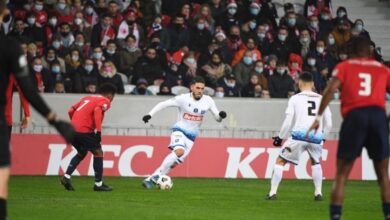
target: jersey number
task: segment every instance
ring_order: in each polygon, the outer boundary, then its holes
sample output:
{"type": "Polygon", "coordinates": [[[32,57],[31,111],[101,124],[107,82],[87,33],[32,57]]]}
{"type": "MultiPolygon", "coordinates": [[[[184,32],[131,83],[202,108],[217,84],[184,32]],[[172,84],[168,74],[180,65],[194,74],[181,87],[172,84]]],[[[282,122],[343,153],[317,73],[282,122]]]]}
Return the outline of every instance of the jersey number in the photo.
{"type": "Polygon", "coordinates": [[[308,109],[308,115],[310,116],[314,116],[316,115],[314,111],[316,108],[316,103],[313,101],[308,101],[309,106],[308,109]]]}
{"type": "Polygon", "coordinates": [[[83,104],[79,106],[76,110],[77,111],[81,110],[82,108],[90,102],[90,100],[84,100],[83,104]]]}
{"type": "Polygon", "coordinates": [[[362,79],[362,80],[360,84],[360,88],[358,94],[361,96],[370,96],[371,94],[371,75],[368,73],[359,73],[359,78],[362,79]]]}

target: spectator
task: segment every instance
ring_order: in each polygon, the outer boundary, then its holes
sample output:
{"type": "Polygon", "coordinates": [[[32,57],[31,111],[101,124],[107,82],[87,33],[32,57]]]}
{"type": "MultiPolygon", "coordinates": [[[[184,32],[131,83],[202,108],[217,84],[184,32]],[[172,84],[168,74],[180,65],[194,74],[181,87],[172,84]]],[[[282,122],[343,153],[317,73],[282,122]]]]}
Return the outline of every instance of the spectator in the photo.
{"type": "Polygon", "coordinates": [[[261,85],[262,90],[268,90],[268,81],[264,73],[265,73],[264,65],[262,61],[260,60],[259,60],[255,62],[254,70],[253,68],[252,73],[252,74],[256,74],[258,77],[260,87],[261,85]]]}
{"type": "Polygon", "coordinates": [[[41,58],[38,56],[33,59],[31,64],[30,67],[31,78],[32,82],[36,85],[39,92],[42,93],[52,93],[53,91],[53,80],[51,75],[48,69],[44,68],[43,69],[41,58]]]}
{"type": "Polygon", "coordinates": [[[116,32],[112,25],[112,18],[109,14],[105,13],[107,14],[103,14],[99,23],[93,26],[92,30],[91,43],[91,47],[95,48],[96,47],[101,46],[105,47],[107,43],[107,41],[111,39],[115,39],[115,34],[116,32]]]}
{"type": "Polygon", "coordinates": [[[104,61],[105,61],[105,57],[103,56],[103,52],[101,47],[99,46],[94,48],[93,49],[92,57],[94,64],[98,70],[100,70],[102,66],[104,61]]]}
{"type": "Polygon", "coordinates": [[[169,96],[173,96],[172,91],[171,93],[171,88],[168,84],[164,83],[160,85],[160,88],[158,93],[156,94],[158,95],[169,96]]]}
{"type": "Polygon", "coordinates": [[[94,94],[96,93],[96,89],[97,85],[96,83],[91,83],[87,85],[85,89],[85,92],[88,94],[94,94]]]}
{"type": "Polygon", "coordinates": [[[246,87],[249,82],[249,81],[253,67],[253,52],[249,50],[247,50],[242,58],[240,63],[237,64],[234,68],[234,73],[236,80],[237,87],[240,88],[246,87]]]}
{"type": "Polygon", "coordinates": [[[287,28],[289,34],[288,37],[288,41],[295,42],[299,41],[298,40],[298,37],[300,34],[299,28],[297,24],[297,14],[294,12],[288,12],[285,19],[281,21],[280,26],[288,27],[287,28]]]}
{"type": "Polygon", "coordinates": [[[297,86],[299,76],[302,72],[302,68],[303,62],[302,58],[297,54],[291,53],[289,56],[288,69],[289,74],[294,81],[297,86]]]}
{"type": "Polygon", "coordinates": [[[190,38],[189,45],[190,50],[194,51],[199,53],[206,50],[208,45],[212,38],[210,31],[206,26],[206,19],[205,19],[201,17],[196,20],[195,19],[196,25],[191,30],[190,34],[190,38]]]}
{"type": "Polygon", "coordinates": [[[55,84],[54,89],[54,93],[65,93],[65,87],[64,82],[60,81],[56,81],[55,84]]]}
{"type": "Polygon", "coordinates": [[[192,12],[192,7],[190,3],[188,2],[183,4],[182,5],[180,11],[180,13],[179,14],[183,16],[184,19],[184,23],[182,24],[189,25],[189,22],[191,18],[192,12]]]}
{"type": "Polygon", "coordinates": [[[206,52],[201,53],[200,57],[202,57],[203,53],[208,53],[208,55],[211,55],[212,51],[216,50],[220,51],[223,57],[223,60],[227,63],[231,63],[232,59],[233,59],[233,55],[232,51],[228,48],[226,35],[221,30],[215,34],[214,38],[209,45],[209,47],[213,48],[213,50],[208,50],[208,48],[206,52]],[[215,47],[214,43],[214,41],[217,45],[215,47]]]}
{"type": "Polygon", "coordinates": [[[65,61],[67,73],[69,73],[71,74],[76,71],[81,67],[82,62],[82,58],[79,51],[76,49],[74,49],[69,52],[69,54],[65,57],[65,61]]]}
{"type": "Polygon", "coordinates": [[[334,36],[337,47],[340,48],[347,42],[349,41],[350,37],[350,31],[349,33],[350,27],[347,20],[343,19],[339,19],[337,25],[331,33],[334,36]]]}
{"type": "Polygon", "coordinates": [[[47,69],[49,69],[53,80],[54,82],[61,81],[65,80],[65,72],[63,72],[62,73],[60,64],[58,60],[54,60],[47,69]]]}
{"type": "Polygon", "coordinates": [[[172,24],[168,29],[169,39],[170,44],[168,48],[167,49],[168,52],[173,52],[179,50],[181,46],[185,45],[189,45],[190,36],[189,33],[188,29],[184,25],[185,20],[183,15],[176,15],[172,24]]]}
{"type": "Polygon", "coordinates": [[[45,37],[43,33],[42,27],[37,25],[36,20],[36,15],[33,13],[29,13],[27,16],[27,22],[28,26],[25,30],[28,34],[29,32],[29,40],[35,44],[39,47],[42,47],[47,44],[45,44],[45,37]]]}
{"type": "Polygon", "coordinates": [[[330,54],[329,55],[333,57],[333,59],[337,61],[338,50],[337,45],[336,45],[334,36],[330,33],[329,33],[327,37],[328,38],[325,38],[327,41],[326,51],[330,54]]]}
{"type": "Polygon", "coordinates": [[[157,54],[157,58],[161,66],[164,70],[167,69],[168,69],[168,62],[167,55],[166,51],[161,43],[161,41],[159,37],[158,38],[158,34],[157,36],[152,36],[149,46],[156,49],[157,54]]]}
{"type": "MultiPolygon", "coordinates": [[[[219,44],[214,40],[212,40],[208,45],[207,50],[206,50],[201,53],[200,53],[198,61],[198,66],[200,66],[202,67],[210,61],[211,59],[212,54],[217,51],[220,52],[219,48],[219,44]]],[[[224,54],[220,53],[221,56],[223,61],[227,62],[228,59],[223,57],[223,55],[224,54]]],[[[222,42],[221,44],[223,44],[222,42]]]]}
{"type": "Polygon", "coordinates": [[[189,52],[184,58],[183,61],[179,67],[178,68],[177,74],[175,78],[179,76],[180,76],[182,81],[183,81],[183,85],[188,87],[189,86],[191,81],[194,77],[198,75],[198,68],[197,63],[195,58],[195,54],[193,52],[189,52]]]}
{"type": "Polygon", "coordinates": [[[238,51],[243,43],[243,42],[240,35],[240,30],[239,26],[232,26],[230,29],[229,35],[227,41],[227,46],[231,53],[234,54],[238,51]]]}
{"type": "Polygon", "coordinates": [[[229,32],[230,31],[232,26],[236,26],[240,25],[240,22],[237,14],[237,10],[238,6],[235,0],[229,0],[229,2],[227,5],[226,11],[220,16],[216,23],[216,26],[221,26],[225,33],[229,32]]]}
{"type": "Polygon", "coordinates": [[[287,29],[283,27],[280,27],[278,33],[277,38],[271,45],[271,54],[273,54],[277,56],[279,61],[287,62],[289,54],[293,52],[295,48],[293,42],[291,42],[287,41],[288,36],[289,34],[287,29]]]}
{"type": "Polygon", "coordinates": [[[21,19],[16,19],[14,22],[14,27],[8,34],[8,36],[10,36],[20,41],[25,41],[23,40],[30,41],[32,40],[31,37],[30,33],[26,30],[26,27],[24,21],[21,19]]]}
{"type": "Polygon", "coordinates": [[[57,2],[54,7],[54,12],[57,16],[60,23],[68,23],[72,22],[73,18],[73,17],[71,14],[70,8],[66,1],[67,0],[57,0],[57,2]]]}
{"type": "Polygon", "coordinates": [[[258,48],[258,49],[263,56],[265,56],[269,55],[270,51],[271,45],[270,39],[267,37],[267,33],[265,24],[262,24],[258,25],[256,34],[257,38],[256,37],[258,48]]]}
{"type": "Polygon", "coordinates": [[[85,39],[84,38],[84,43],[90,43],[92,31],[92,27],[84,18],[84,14],[80,11],[81,12],[77,12],[74,17],[72,28],[71,28],[73,33],[82,33],[85,39]]]}
{"type": "MultiPolygon", "coordinates": [[[[280,23],[286,24],[286,21],[289,13],[294,13],[296,18],[296,25],[301,28],[305,26],[307,22],[305,21],[307,20],[306,17],[298,13],[297,12],[293,4],[289,2],[288,2],[283,5],[284,11],[284,16],[280,19],[280,23]]],[[[273,26],[273,28],[275,28],[277,27],[274,23],[273,26]]]]}
{"type": "Polygon", "coordinates": [[[310,33],[311,39],[316,42],[319,37],[319,30],[320,32],[319,21],[318,14],[316,13],[308,17],[309,26],[308,24],[308,29],[310,33]]]}
{"type": "Polygon", "coordinates": [[[136,38],[135,45],[138,47],[142,47],[144,44],[144,30],[141,25],[137,23],[137,16],[135,12],[131,10],[126,13],[125,18],[120,25],[118,31],[117,38],[119,41],[121,46],[124,47],[125,45],[124,40],[128,35],[132,35],[136,38]]]}
{"type": "Polygon", "coordinates": [[[43,58],[41,59],[43,67],[47,69],[51,69],[50,68],[55,61],[59,63],[60,67],[60,71],[61,73],[65,73],[66,71],[66,67],[64,59],[61,59],[63,58],[57,56],[56,51],[53,47],[49,47],[46,51],[43,58]]]}
{"type": "Polygon", "coordinates": [[[268,78],[269,91],[272,98],[288,98],[294,91],[294,83],[293,79],[289,76],[287,68],[285,62],[281,61],[278,61],[276,71],[276,73],[272,75],[268,78]]]}
{"type": "Polygon", "coordinates": [[[306,59],[307,56],[310,51],[314,50],[315,46],[315,41],[312,40],[309,33],[308,29],[304,29],[300,31],[300,34],[298,48],[298,52],[303,59],[306,59]]]}
{"type": "Polygon", "coordinates": [[[104,83],[110,83],[114,85],[117,89],[117,93],[120,94],[124,94],[124,87],[123,82],[121,76],[117,74],[117,71],[115,66],[112,62],[108,61],[105,61],[102,67],[99,72],[98,79],[98,85],[100,85],[104,83]]]}
{"type": "Polygon", "coordinates": [[[337,17],[333,19],[333,21],[334,25],[338,25],[340,21],[340,20],[344,20],[347,22],[345,23],[348,27],[349,30],[353,25],[352,21],[348,18],[348,16],[346,8],[342,6],[340,6],[339,8],[338,6],[336,13],[337,17]]]}
{"type": "Polygon", "coordinates": [[[253,62],[254,61],[261,60],[262,58],[260,51],[256,48],[256,43],[254,38],[248,38],[247,43],[246,41],[245,47],[241,49],[237,52],[233,58],[232,62],[232,66],[234,66],[239,63],[242,59],[244,55],[247,51],[251,52],[251,57],[253,62]]]}
{"type": "Polygon", "coordinates": [[[315,52],[311,52],[308,56],[306,60],[306,62],[303,67],[303,70],[309,72],[311,72],[314,76],[314,73],[318,71],[317,67],[316,54],[315,52]]]}
{"type": "MultiPolygon", "coordinates": [[[[309,17],[317,12],[323,11],[323,10],[327,8],[328,10],[331,9],[331,0],[306,0],[304,6],[304,15],[305,17],[309,17]]],[[[330,12],[331,14],[331,11],[330,12]]]]}
{"type": "Polygon", "coordinates": [[[132,76],[133,74],[133,70],[134,66],[138,59],[138,58],[142,56],[142,52],[141,51],[136,45],[136,39],[134,35],[128,35],[125,40],[125,45],[124,50],[120,51],[119,54],[119,61],[118,70],[128,76],[132,76]]]}
{"type": "Polygon", "coordinates": [[[114,28],[118,28],[123,19],[123,18],[119,10],[118,3],[114,0],[112,0],[108,2],[108,10],[107,10],[109,15],[113,18],[113,24],[114,28]]]}
{"type": "Polygon", "coordinates": [[[163,69],[158,60],[156,57],[156,49],[151,47],[150,47],[145,50],[144,56],[140,57],[135,64],[134,71],[134,73],[132,81],[133,83],[138,81],[138,79],[143,78],[147,80],[149,86],[150,85],[154,85],[154,81],[161,78],[164,74],[163,69]]]}
{"type": "Polygon", "coordinates": [[[317,67],[322,66],[326,66],[331,73],[334,67],[335,67],[337,63],[333,56],[330,55],[326,50],[326,44],[324,40],[318,40],[316,44],[316,59],[317,67]]]}
{"type": "Polygon", "coordinates": [[[320,32],[318,33],[318,37],[321,39],[323,39],[328,36],[328,35],[333,29],[332,15],[330,9],[327,7],[325,7],[321,12],[319,19],[319,28],[320,32]]]}
{"type": "Polygon", "coordinates": [[[148,27],[147,32],[147,37],[150,38],[148,39],[157,37],[159,39],[159,43],[161,47],[161,49],[164,49],[169,48],[170,44],[169,39],[169,35],[167,29],[163,26],[162,21],[162,17],[160,16],[156,16],[153,23],[148,27]]]}
{"type": "Polygon", "coordinates": [[[211,14],[214,20],[217,20],[223,13],[225,9],[223,5],[222,0],[212,0],[209,2],[209,6],[210,8],[211,14]]]}
{"type": "Polygon", "coordinates": [[[228,74],[224,77],[223,78],[221,84],[224,89],[225,92],[224,97],[240,97],[240,90],[237,86],[236,83],[236,79],[234,75],[235,74],[228,74]]]}
{"type": "Polygon", "coordinates": [[[94,67],[94,64],[92,59],[86,58],[83,64],[83,68],[81,69],[80,76],[81,85],[83,89],[83,92],[91,93],[95,93],[96,91],[96,87],[98,80],[98,76],[99,74],[97,68],[94,67]],[[95,86],[95,90],[94,92],[90,85],[94,85],[95,86]]]}
{"type": "Polygon", "coordinates": [[[119,66],[120,62],[120,58],[118,53],[117,52],[117,45],[115,40],[110,40],[107,42],[107,46],[105,50],[104,51],[103,56],[105,57],[106,61],[111,61],[119,71],[120,72],[121,72],[119,66]]]}
{"type": "Polygon", "coordinates": [[[241,32],[240,34],[243,41],[245,42],[249,39],[247,38],[253,37],[251,38],[255,37],[257,24],[256,20],[254,18],[245,22],[241,25],[241,32]]]}
{"type": "Polygon", "coordinates": [[[216,87],[217,83],[226,75],[231,74],[232,70],[230,66],[227,64],[223,63],[222,57],[219,53],[215,52],[211,55],[211,56],[210,60],[203,66],[202,67],[201,75],[205,78],[206,84],[206,86],[215,87],[216,87]]]}
{"type": "Polygon", "coordinates": [[[36,44],[32,43],[29,43],[27,47],[27,57],[28,61],[30,61],[37,56],[39,56],[40,55],[38,50],[38,46],[37,48],[36,44]]]}
{"type": "Polygon", "coordinates": [[[215,31],[215,21],[212,16],[211,10],[208,4],[202,4],[199,11],[193,18],[193,21],[194,19],[195,23],[199,23],[199,21],[201,18],[204,22],[204,29],[208,30],[210,33],[214,33],[215,31]]]}
{"type": "Polygon", "coordinates": [[[215,87],[215,92],[214,96],[217,98],[223,98],[225,95],[224,87],[219,85],[217,85],[216,89],[215,87]]]}
{"type": "Polygon", "coordinates": [[[62,47],[63,50],[68,51],[69,48],[70,50],[70,47],[74,42],[75,39],[73,33],[71,32],[71,28],[69,24],[67,23],[62,23],[60,26],[60,39],[62,47]]]}
{"type": "Polygon", "coordinates": [[[96,5],[95,10],[98,16],[100,17],[105,13],[107,12],[107,8],[106,1],[104,0],[96,0],[96,5]]]}
{"type": "Polygon", "coordinates": [[[360,37],[361,36],[362,36],[367,38],[371,40],[371,39],[370,35],[368,31],[364,29],[364,24],[362,20],[363,19],[356,19],[354,24],[354,28],[358,31],[360,37]]]}
{"type": "Polygon", "coordinates": [[[259,80],[258,75],[254,74],[253,73],[250,77],[249,83],[242,89],[241,93],[242,97],[261,97],[262,92],[262,88],[259,83],[259,80]]]}
{"type": "Polygon", "coordinates": [[[97,13],[94,8],[94,2],[93,2],[89,0],[85,2],[84,9],[83,14],[84,12],[85,18],[85,19],[88,25],[92,27],[98,23],[99,21],[99,17],[97,13]]]}
{"type": "Polygon", "coordinates": [[[70,7],[70,15],[72,16],[74,16],[78,13],[76,12],[81,12],[83,9],[82,1],[80,0],[72,0],[71,3],[72,1],[72,5],[70,7]]]}
{"type": "Polygon", "coordinates": [[[80,32],[76,32],[75,35],[75,39],[73,44],[70,48],[70,50],[75,49],[77,49],[80,53],[82,57],[89,57],[90,53],[90,44],[88,43],[86,43],[84,34],[80,32]]]}
{"type": "Polygon", "coordinates": [[[36,23],[37,23],[39,27],[42,27],[47,23],[48,19],[48,15],[45,9],[44,2],[43,0],[37,0],[34,2],[34,6],[32,7],[31,12],[35,14],[36,16],[36,23]]]}
{"type": "Polygon", "coordinates": [[[327,85],[327,83],[329,79],[329,72],[327,67],[326,66],[322,66],[320,65],[318,69],[320,71],[315,71],[311,74],[313,74],[313,77],[315,88],[318,93],[322,94],[325,89],[327,85]]]}
{"type": "Polygon", "coordinates": [[[44,33],[46,37],[46,43],[51,46],[53,39],[54,36],[59,34],[58,24],[58,20],[57,16],[53,14],[54,15],[50,15],[47,23],[43,28],[44,33]]]}
{"type": "Polygon", "coordinates": [[[152,92],[151,92],[147,89],[148,85],[148,81],[147,80],[143,78],[139,78],[137,81],[136,86],[132,92],[130,93],[133,95],[143,95],[147,96],[149,95],[153,95],[152,92]]]}
{"type": "Polygon", "coordinates": [[[277,56],[272,54],[267,57],[267,65],[265,67],[264,74],[267,78],[267,79],[276,72],[276,67],[278,60],[277,56]]]}

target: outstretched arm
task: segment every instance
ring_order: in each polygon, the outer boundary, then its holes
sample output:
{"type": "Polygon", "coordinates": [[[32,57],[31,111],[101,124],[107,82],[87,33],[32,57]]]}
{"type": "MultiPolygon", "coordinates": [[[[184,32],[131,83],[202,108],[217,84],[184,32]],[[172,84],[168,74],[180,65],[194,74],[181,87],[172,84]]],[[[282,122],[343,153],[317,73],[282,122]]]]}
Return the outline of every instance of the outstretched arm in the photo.
{"type": "Polygon", "coordinates": [[[169,99],[165,101],[159,103],[155,106],[154,107],[147,115],[143,116],[142,120],[146,123],[151,119],[153,115],[162,110],[168,107],[177,107],[179,106],[179,102],[177,97],[176,97],[169,99]]]}
{"type": "Polygon", "coordinates": [[[217,122],[221,122],[222,120],[222,119],[226,118],[227,115],[225,111],[220,111],[218,110],[214,101],[214,100],[211,99],[211,105],[210,110],[212,113],[214,117],[217,122]]]}

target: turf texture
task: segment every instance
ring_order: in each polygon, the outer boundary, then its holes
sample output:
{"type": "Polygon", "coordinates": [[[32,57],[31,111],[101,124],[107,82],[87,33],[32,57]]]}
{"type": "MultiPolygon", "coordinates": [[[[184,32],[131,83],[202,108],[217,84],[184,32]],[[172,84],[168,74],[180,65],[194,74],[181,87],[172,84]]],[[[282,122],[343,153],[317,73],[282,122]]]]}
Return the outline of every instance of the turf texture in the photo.
{"type": "MultiPolygon", "coordinates": [[[[315,203],[313,192],[314,188],[311,180],[283,180],[279,188],[278,199],[274,201],[266,201],[265,196],[269,189],[269,180],[239,179],[208,179],[186,178],[173,178],[174,184],[172,190],[165,191],[156,189],[148,190],[141,187],[142,178],[104,177],[105,183],[115,188],[112,192],[96,192],[92,191],[93,183],[93,177],[73,177],[72,181],[76,191],[72,192],[65,191],[57,177],[27,176],[12,176],[10,182],[8,209],[10,220],[28,219],[32,220],[36,219],[43,220],[49,219],[58,220],[82,219],[105,220],[137,219],[144,220],[151,219],[168,220],[181,219],[210,219],[214,220],[239,219],[276,219],[280,220],[309,219],[328,219],[329,194],[331,186],[331,181],[324,181],[323,185],[324,201],[315,203]]],[[[347,186],[345,204],[343,208],[343,219],[383,219],[377,183],[373,181],[350,181],[347,186]]]]}

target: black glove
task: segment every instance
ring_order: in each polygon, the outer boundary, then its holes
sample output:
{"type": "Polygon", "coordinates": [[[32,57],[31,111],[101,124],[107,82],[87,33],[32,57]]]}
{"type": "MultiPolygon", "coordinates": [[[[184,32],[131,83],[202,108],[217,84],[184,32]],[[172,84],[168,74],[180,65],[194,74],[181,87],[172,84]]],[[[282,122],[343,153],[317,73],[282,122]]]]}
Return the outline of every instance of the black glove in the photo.
{"type": "Polygon", "coordinates": [[[272,137],[273,141],[274,139],[273,145],[276,146],[281,146],[282,144],[283,139],[279,138],[281,137],[275,136],[277,137],[272,137]]]}
{"type": "Polygon", "coordinates": [[[227,114],[225,111],[221,111],[220,110],[219,115],[222,119],[226,118],[227,114]]]}
{"type": "Polygon", "coordinates": [[[144,117],[143,115],[142,121],[143,119],[144,123],[148,123],[148,121],[152,118],[151,115],[145,115],[144,117]]]}
{"type": "Polygon", "coordinates": [[[98,130],[95,134],[95,136],[99,143],[101,142],[101,132],[99,131],[98,130]]]}
{"type": "Polygon", "coordinates": [[[72,143],[74,139],[75,133],[74,127],[69,123],[61,120],[53,119],[55,120],[50,120],[48,121],[51,126],[52,124],[63,137],[68,143],[72,143]]]}

